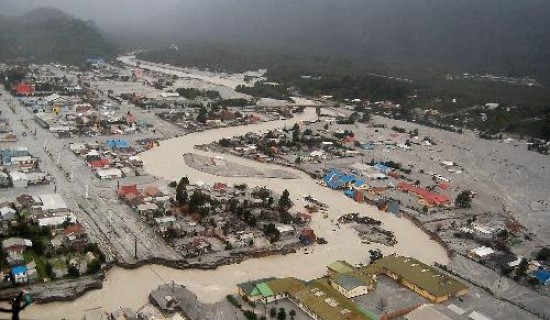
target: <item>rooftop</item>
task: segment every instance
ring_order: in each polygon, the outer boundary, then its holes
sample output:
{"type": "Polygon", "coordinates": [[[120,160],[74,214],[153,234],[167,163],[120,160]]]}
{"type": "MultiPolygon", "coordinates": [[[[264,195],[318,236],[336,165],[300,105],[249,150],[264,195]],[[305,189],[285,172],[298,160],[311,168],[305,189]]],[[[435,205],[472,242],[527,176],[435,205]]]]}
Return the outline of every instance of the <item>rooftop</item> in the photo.
{"type": "Polygon", "coordinates": [[[338,260],[328,265],[328,269],[335,272],[340,273],[350,273],[354,271],[354,269],[352,265],[351,265],[347,262],[342,260],[338,260]]]}
{"type": "Polygon", "coordinates": [[[307,308],[311,310],[318,315],[320,320],[369,320],[373,319],[360,309],[350,300],[343,296],[329,285],[326,279],[319,279],[311,282],[306,289],[299,292],[294,295],[295,299],[307,306],[307,308]]]}
{"type": "Polygon", "coordinates": [[[51,210],[67,209],[67,205],[61,196],[62,195],[56,194],[49,194],[47,195],[41,195],[39,196],[41,201],[42,201],[42,210],[46,211],[51,210]]]}
{"type": "Polygon", "coordinates": [[[428,304],[423,304],[423,305],[406,315],[405,318],[407,320],[462,320],[467,318],[454,312],[447,308],[428,304]]]}
{"type": "Polygon", "coordinates": [[[364,281],[357,277],[351,275],[345,274],[339,274],[331,278],[332,280],[340,286],[349,291],[354,289],[358,287],[365,286],[367,285],[364,281]]]}
{"type": "Polygon", "coordinates": [[[389,255],[376,261],[375,264],[379,266],[384,270],[388,270],[398,276],[435,296],[443,296],[456,294],[463,290],[468,289],[468,287],[462,283],[442,273],[436,269],[421,262],[413,258],[401,256],[389,255]]]}

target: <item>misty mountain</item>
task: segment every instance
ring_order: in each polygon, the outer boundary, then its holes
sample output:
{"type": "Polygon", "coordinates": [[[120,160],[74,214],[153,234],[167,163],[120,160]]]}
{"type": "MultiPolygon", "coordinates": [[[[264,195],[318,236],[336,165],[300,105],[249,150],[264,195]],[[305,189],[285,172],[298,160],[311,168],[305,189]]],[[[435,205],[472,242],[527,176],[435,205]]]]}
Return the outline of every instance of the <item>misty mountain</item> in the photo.
{"type": "Polygon", "coordinates": [[[178,6],[163,14],[148,20],[140,34],[153,34],[156,40],[163,39],[168,43],[186,40],[201,40],[242,45],[247,49],[259,48],[276,50],[294,54],[317,53],[346,58],[361,62],[401,63],[442,67],[447,70],[480,73],[488,72],[496,74],[548,76],[550,72],[550,2],[545,0],[350,0],[343,1],[327,0],[282,0],[278,1],[262,0],[211,0],[207,1],[184,1],[178,6]]]}
{"type": "Polygon", "coordinates": [[[16,17],[0,16],[0,44],[0,60],[4,61],[12,59],[25,59],[35,62],[60,62],[83,63],[87,57],[110,56],[114,54],[114,46],[106,40],[92,22],[88,22],[77,19],[59,10],[50,8],[38,8],[16,17]]]}

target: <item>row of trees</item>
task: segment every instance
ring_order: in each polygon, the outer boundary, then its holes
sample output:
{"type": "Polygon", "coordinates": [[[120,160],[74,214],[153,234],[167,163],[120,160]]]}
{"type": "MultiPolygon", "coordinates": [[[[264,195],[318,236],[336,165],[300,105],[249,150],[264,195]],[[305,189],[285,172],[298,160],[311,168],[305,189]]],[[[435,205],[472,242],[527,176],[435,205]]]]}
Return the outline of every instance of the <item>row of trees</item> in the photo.
{"type": "Polygon", "coordinates": [[[269,84],[264,83],[266,82],[256,82],[253,87],[246,86],[240,85],[236,87],[236,91],[254,96],[254,97],[269,98],[281,100],[285,100],[289,99],[289,93],[285,87],[281,85],[269,84]]]}
{"type": "Polygon", "coordinates": [[[219,91],[213,90],[201,90],[194,88],[177,88],[176,91],[179,95],[187,99],[193,100],[200,96],[205,97],[206,97],[212,100],[216,100],[221,98],[219,91]]]}

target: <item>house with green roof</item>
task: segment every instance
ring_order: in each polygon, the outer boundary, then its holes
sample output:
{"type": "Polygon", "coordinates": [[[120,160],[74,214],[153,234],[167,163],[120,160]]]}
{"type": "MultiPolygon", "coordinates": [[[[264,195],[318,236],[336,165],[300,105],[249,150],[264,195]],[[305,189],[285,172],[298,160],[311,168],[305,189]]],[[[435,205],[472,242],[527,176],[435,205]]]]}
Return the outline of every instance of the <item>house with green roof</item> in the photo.
{"type": "Polygon", "coordinates": [[[342,260],[339,260],[332,263],[327,266],[329,276],[333,274],[352,273],[355,269],[352,265],[347,262],[342,260]]]}
{"type": "MultiPolygon", "coordinates": [[[[237,286],[240,296],[249,301],[256,301],[264,299],[265,297],[260,289],[258,285],[275,279],[277,279],[273,277],[265,278],[247,282],[239,284],[237,286]]],[[[264,292],[264,293],[269,295],[269,293],[264,286],[260,286],[264,292]]]]}
{"type": "Polygon", "coordinates": [[[304,289],[306,287],[304,283],[298,279],[289,277],[290,278],[267,278],[248,282],[237,285],[240,295],[248,301],[260,301],[266,303],[270,303],[276,300],[286,298],[291,294],[304,289]]]}

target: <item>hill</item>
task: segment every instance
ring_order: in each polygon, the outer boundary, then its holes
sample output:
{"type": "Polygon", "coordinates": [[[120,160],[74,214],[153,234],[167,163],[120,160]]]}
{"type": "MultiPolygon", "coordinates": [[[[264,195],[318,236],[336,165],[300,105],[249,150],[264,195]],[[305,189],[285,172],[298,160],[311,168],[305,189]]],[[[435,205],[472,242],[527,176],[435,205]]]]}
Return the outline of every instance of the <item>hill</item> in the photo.
{"type": "Polygon", "coordinates": [[[115,52],[114,46],[106,40],[100,32],[92,23],[76,19],[59,10],[48,8],[39,8],[17,17],[0,16],[0,44],[0,61],[8,61],[12,59],[23,59],[34,62],[55,62],[82,63],[86,58],[99,56],[106,57],[112,56],[115,52]]]}

